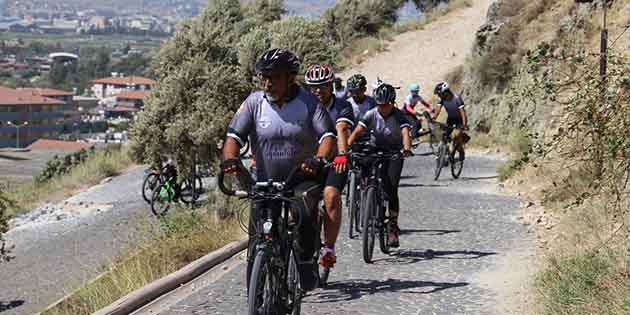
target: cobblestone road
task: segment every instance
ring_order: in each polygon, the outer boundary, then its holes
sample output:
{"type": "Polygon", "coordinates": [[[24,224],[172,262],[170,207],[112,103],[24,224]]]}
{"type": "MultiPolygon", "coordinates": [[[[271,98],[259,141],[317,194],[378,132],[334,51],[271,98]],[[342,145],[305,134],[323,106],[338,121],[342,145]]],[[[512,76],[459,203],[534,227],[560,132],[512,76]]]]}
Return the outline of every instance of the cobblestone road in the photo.
{"type": "MultiPolygon", "coordinates": [[[[497,270],[502,258],[514,251],[529,250],[532,243],[525,228],[514,220],[518,215],[519,201],[496,193],[496,168],[500,161],[491,157],[469,154],[461,180],[451,180],[449,171],[437,183],[431,179],[434,158],[419,156],[406,160],[400,192],[402,211],[400,221],[402,232],[400,249],[390,255],[381,254],[375,247],[375,264],[365,264],[361,257],[361,243],[359,239],[348,240],[345,221],[338,245],[338,263],[331,276],[328,287],[311,292],[303,301],[302,314],[495,314],[501,288],[494,288],[485,284],[483,271],[497,270]]],[[[151,314],[172,315],[197,314],[246,314],[246,294],[244,274],[244,265],[241,264],[218,280],[211,282],[167,309],[151,314]]]]}

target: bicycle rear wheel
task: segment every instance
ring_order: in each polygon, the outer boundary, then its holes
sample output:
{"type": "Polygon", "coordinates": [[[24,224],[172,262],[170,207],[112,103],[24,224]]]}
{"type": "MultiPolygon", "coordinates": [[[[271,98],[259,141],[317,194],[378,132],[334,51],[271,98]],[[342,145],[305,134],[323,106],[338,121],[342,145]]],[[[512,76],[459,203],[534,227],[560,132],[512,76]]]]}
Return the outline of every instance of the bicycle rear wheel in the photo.
{"type": "Polygon", "coordinates": [[[299,315],[301,311],[302,290],[300,284],[299,274],[297,268],[297,262],[294,251],[292,250],[289,256],[288,270],[287,285],[289,295],[287,309],[291,311],[291,315],[299,315]]]}
{"type": "Polygon", "coordinates": [[[192,182],[188,179],[184,180],[181,184],[181,198],[183,202],[189,204],[199,199],[202,191],[202,181],[200,176],[195,176],[194,191],[193,189],[192,182]]]}
{"type": "Polygon", "coordinates": [[[429,135],[429,144],[431,151],[432,154],[436,156],[438,156],[439,151],[438,153],[439,142],[433,130],[432,129],[429,135]]]}
{"type": "Polygon", "coordinates": [[[277,314],[280,312],[276,312],[275,293],[278,284],[276,282],[271,269],[269,257],[264,251],[259,251],[256,255],[252,269],[250,282],[250,286],[248,292],[248,315],[266,315],[277,314]]]}
{"type": "Polygon", "coordinates": [[[167,188],[162,185],[153,190],[151,201],[151,210],[154,215],[158,217],[164,216],[168,211],[170,207],[171,200],[171,196],[167,188]]]}
{"type": "Polygon", "coordinates": [[[438,152],[436,160],[436,165],[434,177],[434,180],[438,180],[442,169],[443,167],[446,156],[447,145],[443,142],[441,142],[438,146],[438,152]]]}
{"type": "Polygon", "coordinates": [[[382,205],[380,205],[378,210],[379,216],[378,214],[379,236],[379,243],[381,252],[385,254],[389,254],[390,250],[388,235],[389,237],[389,224],[385,218],[385,207],[382,205]]]}
{"type": "Polygon", "coordinates": [[[365,195],[362,217],[363,224],[362,229],[363,258],[366,263],[372,263],[373,253],[375,242],[375,238],[376,228],[375,224],[376,216],[376,189],[373,187],[369,187],[365,195]]]}
{"type": "Polygon", "coordinates": [[[150,173],[150,174],[146,176],[143,182],[142,187],[142,196],[145,201],[150,204],[151,202],[152,193],[156,186],[159,182],[159,175],[158,175],[154,173],[150,173]]]}
{"type": "Polygon", "coordinates": [[[451,165],[451,172],[454,179],[456,179],[460,176],[463,169],[464,159],[464,150],[462,147],[458,147],[454,153],[451,165]]]}

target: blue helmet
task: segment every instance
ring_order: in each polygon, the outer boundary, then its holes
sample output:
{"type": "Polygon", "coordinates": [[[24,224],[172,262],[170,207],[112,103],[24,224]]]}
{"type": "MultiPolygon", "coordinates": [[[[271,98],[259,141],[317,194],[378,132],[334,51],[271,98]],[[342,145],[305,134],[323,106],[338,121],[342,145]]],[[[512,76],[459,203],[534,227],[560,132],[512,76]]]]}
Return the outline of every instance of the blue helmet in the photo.
{"type": "Polygon", "coordinates": [[[413,93],[418,93],[420,90],[420,86],[418,84],[414,83],[409,86],[409,91],[413,93]]]}

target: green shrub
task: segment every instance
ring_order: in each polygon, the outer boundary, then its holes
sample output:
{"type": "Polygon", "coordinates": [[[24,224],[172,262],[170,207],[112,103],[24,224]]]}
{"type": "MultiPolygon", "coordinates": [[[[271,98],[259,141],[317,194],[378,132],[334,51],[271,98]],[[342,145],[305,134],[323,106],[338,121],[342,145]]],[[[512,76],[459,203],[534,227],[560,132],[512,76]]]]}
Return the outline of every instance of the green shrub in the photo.
{"type": "Polygon", "coordinates": [[[509,178],[517,171],[521,169],[523,165],[530,161],[531,143],[528,133],[521,129],[517,129],[510,135],[509,148],[512,153],[512,157],[507,163],[498,167],[499,180],[503,181],[509,178]]]}
{"type": "Polygon", "coordinates": [[[8,223],[9,217],[7,213],[8,208],[13,206],[14,202],[7,197],[1,190],[0,192],[0,262],[8,260],[11,258],[9,254],[10,252],[10,248],[7,248],[3,235],[8,231],[8,223]]]}

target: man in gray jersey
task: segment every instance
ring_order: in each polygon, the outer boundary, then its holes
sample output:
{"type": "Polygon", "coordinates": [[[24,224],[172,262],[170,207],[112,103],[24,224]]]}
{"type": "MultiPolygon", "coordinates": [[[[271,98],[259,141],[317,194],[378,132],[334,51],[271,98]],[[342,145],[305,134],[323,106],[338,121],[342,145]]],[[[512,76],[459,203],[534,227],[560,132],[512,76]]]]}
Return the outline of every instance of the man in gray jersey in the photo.
{"type": "MultiPolygon", "coordinates": [[[[359,136],[366,131],[371,131],[372,141],[377,148],[392,151],[402,151],[405,157],[412,155],[411,150],[411,139],[410,134],[411,128],[411,124],[406,116],[394,105],[396,96],[395,88],[388,84],[381,84],[374,90],[375,100],[379,106],[367,112],[359,122],[359,124],[350,137],[349,141],[349,145],[355,143],[359,136]]],[[[399,230],[398,225],[399,207],[398,186],[403,166],[403,161],[398,159],[386,162],[383,166],[383,174],[380,175],[384,183],[384,187],[389,197],[389,202],[388,209],[389,213],[390,233],[388,236],[391,247],[399,247],[399,230]]]]}
{"type": "Polygon", "coordinates": [[[367,80],[363,75],[359,74],[355,74],[347,80],[347,88],[351,96],[347,100],[351,103],[354,113],[357,124],[363,116],[364,116],[366,112],[376,107],[376,103],[372,97],[366,95],[367,87],[367,80]]]}
{"type": "Polygon", "coordinates": [[[336,261],[335,244],[338,237],[342,219],[342,206],[341,193],[345,186],[348,173],[347,140],[355,121],[354,113],[351,105],[344,99],[335,97],[332,84],[335,77],[332,67],[326,64],[318,64],[310,66],[305,75],[305,81],[311,90],[313,94],[317,96],[320,102],[327,111],[335,125],[337,133],[337,145],[336,156],[333,162],[333,168],[329,169],[327,173],[324,191],[324,201],[326,209],[326,214],[324,222],[324,247],[321,254],[320,265],[326,268],[333,268],[336,261]]]}
{"type": "MultiPolygon", "coordinates": [[[[252,93],[241,106],[230,123],[223,151],[224,161],[222,168],[227,173],[237,173],[242,168],[238,159],[240,147],[244,144],[245,139],[249,138],[255,157],[258,181],[285,181],[290,171],[299,164],[305,173],[314,174],[320,169],[322,159],[331,157],[335,144],[335,131],[329,115],[324,108],[320,106],[317,98],[296,84],[295,79],[301,63],[293,53],[285,49],[271,49],[263,54],[256,63],[256,70],[263,90],[252,93]]],[[[316,227],[313,221],[317,202],[308,202],[310,209],[306,207],[293,207],[305,211],[299,215],[304,218],[298,230],[295,247],[297,253],[301,284],[304,290],[313,290],[317,284],[317,269],[312,262],[316,248],[316,227]]],[[[304,183],[310,186],[304,190],[318,189],[318,182],[304,183]]],[[[248,263],[248,279],[253,257],[249,256],[248,263]]],[[[258,209],[258,205],[252,204],[252,218],[258,209]]],[[[250,253],[257,240],[250,240],[250,253]]]]}

